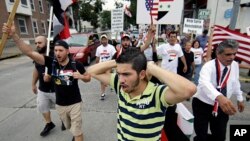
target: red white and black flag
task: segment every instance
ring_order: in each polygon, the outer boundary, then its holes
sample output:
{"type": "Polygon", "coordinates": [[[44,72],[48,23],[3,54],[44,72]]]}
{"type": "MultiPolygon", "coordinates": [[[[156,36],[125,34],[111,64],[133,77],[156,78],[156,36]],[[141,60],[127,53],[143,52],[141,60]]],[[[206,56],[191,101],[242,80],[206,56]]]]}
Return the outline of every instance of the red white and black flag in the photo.
{"type": "MultiPolygon", "coordinates": [[[[238,51],[236,55],[236,59],[243,61],[249,64],[250,64],[250,36],[245,35],[239,32],[231,30],[227,28],[221,26],[215,25],[214,28],[212,43],[212,46],[216,46],[215,47],[221,42],[226,39],[233,39],[237,41],[238,41],[239,45],[238,51]]],[[[207,48],[206,46],[204,53],[205,52],[203,56],[206,56],[206,52],[207,48]]]]}
{"type": "Polygon", "coordinates": [[[76,0],[53,0],[53,11],[54,15],[53,20],[53,31],[54,39],[57,36],[59,36],[60,39],[68,39],[66,38],[70,37],[69,24],[67,18],[66,11],[68,7],[69,6],[74,3],[78,1],[76,0]]]}
{"type": "Polygon", "coordinates": [[[127,4],[124,11],[127,16],[131,18],[132,16],[132,15],[128,7],[127,8],[127,4]]]}

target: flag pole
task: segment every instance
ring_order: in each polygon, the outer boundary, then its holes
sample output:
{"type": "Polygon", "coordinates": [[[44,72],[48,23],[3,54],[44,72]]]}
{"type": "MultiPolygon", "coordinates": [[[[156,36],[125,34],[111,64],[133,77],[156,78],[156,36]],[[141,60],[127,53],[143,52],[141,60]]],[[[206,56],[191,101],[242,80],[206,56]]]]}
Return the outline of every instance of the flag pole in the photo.
{"type": "MultiPolygon", "coordinates": [[[[50,45],[51,31],[52,24],[53,14],[53,6],[51,6],[50,11],[50,16],[49,23],[48,32],[47,43],[46,56],[49,56],[50,49],[50,45]]],[[[45,74],[48,74],[48,69],[46,66],[45,70],[45,74]]]]}
{"type": "Polygon", "coordinates": [[[214,26],[211,26],[210,29],[210,34],[208,44],[206,56],[206,61],[208,61],[212,59],[212,42],[213,38],[214,26]]]}
{"type": "MultiPolygon", "coordinates": [[[[17,9],[20,2],[20,0],[15,0],[12,10],[8,18],[7,25],[9,28],[13,22],[17,9]]],[[[0,47],[0,56],[1,56],[5,45],[8,37],[8,34],[7,33],[3,33],[2,35],[0,47]]]]}

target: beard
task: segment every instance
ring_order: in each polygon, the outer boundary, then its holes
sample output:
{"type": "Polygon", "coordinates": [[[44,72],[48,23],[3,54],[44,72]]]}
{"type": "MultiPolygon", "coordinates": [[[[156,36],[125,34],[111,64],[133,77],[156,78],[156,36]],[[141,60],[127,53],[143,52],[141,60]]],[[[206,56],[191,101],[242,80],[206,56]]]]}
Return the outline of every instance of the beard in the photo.
{"type": "Polygon", "coordinates": [[[138,88],[138,86],[140,82],[139,76],[136,80],[137,81],[134,81],[131,85],[131,89],[126,92],[126,93],[130,93],[134,91],[137,86],[138,88]]]}
{"type": "Polygon", "coordinates": [[[42,47],[44,48],[38,48],[36,49],[38,53],[42,54],[46,52],[46,47],[42,47]]]}

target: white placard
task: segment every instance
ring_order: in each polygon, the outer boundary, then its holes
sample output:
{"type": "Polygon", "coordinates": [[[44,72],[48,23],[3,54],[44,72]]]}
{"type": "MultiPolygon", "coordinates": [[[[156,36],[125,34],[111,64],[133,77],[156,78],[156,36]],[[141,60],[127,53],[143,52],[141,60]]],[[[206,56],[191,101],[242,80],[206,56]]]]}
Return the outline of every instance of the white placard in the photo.
{"type": "Polygon", "coordinates": [[[137,18],[137,24],[151,24],[151,15],[152,15],[153,20],[153,24],[180,24],[181,20],[184,2],[183,0],[137,0],[137,15],[136,20],[137,18]],[[153,5],[153,7],[151,8],[150,7],[150,5],[153,5]],[[150,9],[151,9],[151,14],[150,13],[150,9]]]}
{"type": "Polygon", "coordinates": [[[201,34],[202,34],[203,30],[203,22],[205,21],[197,19],[186,18],[184,19],[183,32],[186,33],[201,34]]]}
{"type": "Polygon", "coordinates": [[[123,31],[124,25],[124,11],[121,7],[120,9],[115,9],[111,11],[111,32],[118,32],[118,33],[122,31],[123,31]]]}

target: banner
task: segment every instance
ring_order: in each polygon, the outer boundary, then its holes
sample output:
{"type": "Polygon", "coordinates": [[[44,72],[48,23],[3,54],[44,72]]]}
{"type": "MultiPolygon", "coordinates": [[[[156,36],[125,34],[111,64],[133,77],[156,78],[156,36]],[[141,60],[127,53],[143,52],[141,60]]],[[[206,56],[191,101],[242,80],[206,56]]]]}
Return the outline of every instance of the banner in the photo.
{"type": "Polygon", "coordinates": [[[180,24],[181,20],[184,2],[183,0],[137,0],[137,24],[151,24],[151,17],[152,15],[154,25],[155,24],[180,24]]]}

